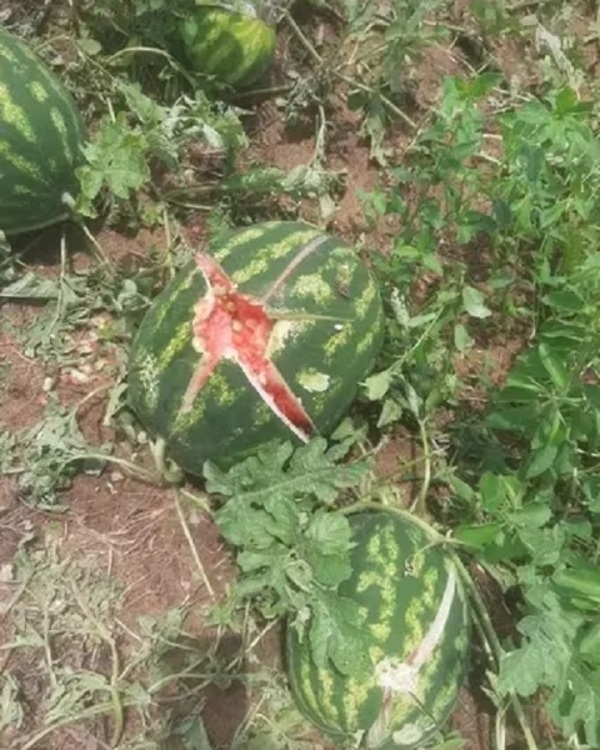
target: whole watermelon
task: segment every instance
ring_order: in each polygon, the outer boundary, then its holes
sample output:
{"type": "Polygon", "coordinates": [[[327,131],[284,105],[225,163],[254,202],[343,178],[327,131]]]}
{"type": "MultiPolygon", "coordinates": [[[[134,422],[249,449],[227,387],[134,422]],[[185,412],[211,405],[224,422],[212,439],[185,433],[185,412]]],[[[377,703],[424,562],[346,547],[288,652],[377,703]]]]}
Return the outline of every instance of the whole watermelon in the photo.
{"type": "Polygon", "coordinates": [[[467,670],[470,636],[468,605],[455,566],[450,558],[423,527],[407,514],[391,510],[373,510],[349,515],[355,545],[351,551],[352,576],[340,585],[339,594],[358,602],[365,618],[363,627],[372,642],[366,657],[368,665],[359,678],[342,675],[331,662],[327,669],[318,669],[312,659],[310,646],[306,639],[300,640],[295,629],[288,626],[286,639],[287,671],[292,693],[301,712],[327,735],[339,741],[362,735],[361,747],[373,750],[407,750],[420,745],[445,722],[456,700],[467,670]]]}
{"type": "Polygon", "coordinates": [[[190,15],[181,22],[178,35],[183,43],[183,55],[190,68],[197,72],[213,76],[221,82],[240,87],[250,85],[263,75],[271,63],[275,52],[276,38],[275,30],[267,23],[258,17],[252,4],[244,2],[236,5],[199,4],[190,15]]]}
{"type": "Polygon", "coordinates": [[[357,394],[358,386],[372,368],[381,345],[383,330],[383,313],[377,283],[352,249],[312,226],[294,222],[268,222],[238,231],[185,266],[154,302],[141,323],[131,349],[128,378],[130,403],[147,431],[164,440],[172,458],[187,472],[200,475],[207,458],[223,468],[247,457],[275,439],[305,442],[318,433],[327,435],[341,420],[357,394]]]}
{"type": "Polygon", "coordinates": [[[9,235],[42,228],[66,219],[71,213],[66,203],[79,192],[74,170],[82,163],[82,148],[85,138],[85,130],[79,113],[69,92],[39,57],[22,42],[0,25],[0,230],[9,235]]]}

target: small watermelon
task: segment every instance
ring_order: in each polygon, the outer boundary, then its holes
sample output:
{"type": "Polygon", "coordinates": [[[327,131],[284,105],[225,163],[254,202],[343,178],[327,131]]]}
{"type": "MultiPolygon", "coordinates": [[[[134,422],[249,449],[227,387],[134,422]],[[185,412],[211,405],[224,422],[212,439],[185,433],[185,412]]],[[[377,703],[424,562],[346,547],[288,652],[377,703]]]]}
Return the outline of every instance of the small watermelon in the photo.
{"type": "Polygon", "coordinates": [[[85,140],[84,126],[73,99],[60,81],[38,56],[19,40],[0,25],[0,230],[9,235],[42,228],[68,218],[71,212],[67,204],[77,193],[79,188],[74,171],[83,161],[82,147],[85,140]]]}
{"type": "Polygon", "coordinates": [[[351,738],[363,737],[360,747],[372,750],[407,750],[421,744],[444,724],[456,700],[468,666],[470,633],[468,604],[454,563],[425,528],[406,513],[379,509],[349,515],[355,547],[351,551],[352,576],[341,584],[339,594],[354,600],[362,610],[371,645],[366,656],[368,666],[359,678],[341,674],[331,661],[325,669],[318,669],[313,660],[307,638],[301,640],[293,627],[288,627],[286,638],[287,673],[294,698],[301,712],[323,732],[341,743],[351,738]]]}
{"type": "Polygon", "coordinates": [[[183,43],[183,51],[185,59],[190,68],[199,73],[214,76],[218,81],[239,87],[246,86],[253,83],[263,75],[272,62],[276,44],[276,34],[274,29],[257,15],[254,5],[244,2],[233,6],[227,5],[201,4],[180,24],[180,37],[183,43]]]}
{"type": "Polygon", "coordinates": [[[340,421],[356,396],[359,384],[372,368],[382,342],[383,316],[379,290],[372,276],[353,251],[334,238],[307,224],[292,222],[268,222],[235,232],[207,253],[199,253],[159,295],[141,323],[131,349],[128,380],[130,404],[147,430],[165,441],[172,459],[188,472],[201,475],[204,462],[209,459],[224,468],[252,454],[273,440],[307,441],[316,434],[327,435],[340,421]]]}

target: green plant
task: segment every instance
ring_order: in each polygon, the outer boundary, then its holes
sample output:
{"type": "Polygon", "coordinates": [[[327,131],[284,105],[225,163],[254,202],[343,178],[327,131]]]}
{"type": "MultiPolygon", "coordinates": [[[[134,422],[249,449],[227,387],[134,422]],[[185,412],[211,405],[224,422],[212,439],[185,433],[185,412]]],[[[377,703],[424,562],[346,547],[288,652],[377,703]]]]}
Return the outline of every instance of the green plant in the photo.
{"type": "Polygon", "coordinates": [[[473,523],[458,526],[456,536],[476,550],[490,564],[501,564],[522,594],[520,644],[505,651],[500,663],[499,692],[514,688],[520,695],[530,696],[540,688],[549,689],[548,712],[568,737],[580,734],[591,747],[600,741],[597,688],[600,672],[593,645],[596,638],[599,572],[597,535],[600,510],[597,496],[600,479],[598,457],[600,392],[595,381],[600,343],[597,311],[600,276],[597,253],[593,253],[569,276],[547,276],[536,343],[525,351],[509,372],[505,387],[496,394],[485,422],[489,430],[513,437],[511,448],[506,451],[504,473],[485,472],[475,494],[462,493],[474,516],[473,523]]]}
{"type": "MultiPolygon", "coordinates": [[[[394,2],[320,1],[279,8],[285,65],[275,71],[273,88],[235,93],[236,107],[213,99],[214,89],[167,53],[167,36],[193,6],[193,0],[99,0],[65,4],[50,3],[27,18],[16,3],[11,17],[60,73],[94,132],[78,175],[82,189],[76,206],[89,218],[108,211],[112,227],[164,229],[164,242],[152,239],[109,267],[72,271],[63,245],[60,269],[37,269],[33,253],[0,247],[1,346],[18,347],[61,386],[50,390],[45,420],[23,432],[0,431],[0,472],[10,500],[1,525],[11,524],[12,491],[45,514],[18,507],[27,525],[13,569],[0,559],[0,584],[16,591],[1,612],[10,640],[0,646],[0,745],[61,743],[61,732],[85,731],[100,745],[118,734],[121,710],[133,715],[118,743],[125,750],[157,750],[165,745],[206,750],[209,742],[200,714],[204,686],[240,682],[252,693],[252,703],[230,746],[239,750],[310,750],[320,745],[291,704],[281,670],[257,665],[256,645],[286,617],[304,637],[309,665],[352,671],[351,656],[369,647],[348,585],[353,573],[352,527],[345,507],[369,498],[397,506],[413,484],[413,511],[441,527],[449,556],[457,549],[470,561],[479,587],[466,583],[474,606],[477,662],[488,666],[484,688],[496,706],[494,747],[508,744],[507,709],[512,706],[521,728],[513,743],[520,747],[591,748],[599,745],[598,500],[598,167],[596,81],[588,70],[598,38],[586,3],[495,3],[394,2]],[[135,462],[147,438],[124,407],[126,347],[151,299],[189,260],[208,232],[215,244],[226,241],[228,228],[280,217],[315,215],[315,209],[365,250],[391,249],[370,259],[382,285],[387,334],[378,371],[364,383],[367,398],[328,447],[319,439],[299,449],[278,445],[226,471],[205,465],[206,486],[221,533],[236,555],[239,574],[226,601],[213,610],[209,645],[186,640],[182,608],[121,628],[117,594],[93,558],[88,564],[30,551],[31,538],[59,547],[49,515],[77,470],[82,489],[113,479],[104,469],[111,464],[153,483],[158,480],[135,462]],[[95,334],[111,384],[92,390],[68,409],[58,399],[70,392],[61,375],[80,366],[79,337],[95,334]],[[365,201],[374,225],[361,235],[346,213],[335,215],[343,174],[347,167],[348,190],[371,183],[375,165],[382,180],[365,201]],[[102,399],[102,425],[115,427],[120,449],[87,445],[83,404],[102,399]],[[261,126],[274,115],[296,128],[277,127],[276,163],[267,163],[271,135],[256,141],[246,124],[261,126]],[[243,646],[225,661],[215,654],[227,629],[241,633],[243,646]],[[18,668],[20,656],[41,665],[35,696],[18,668]],[[367,173],[354,162],[359,122],[372,159],[367,173]],[[41,306],[24,327],[15,306],[22,303],[41,306]],[[531,722],[529,698],[546,710],[542,722],[531,722]],[[316,120],[314,146],[304,129],[316,120]],[[115,646],[122,669],[114,680],[115,646]],[[441,81],[444,70],[464,72],[441,81]],[[397,464],[388,475],[389,454],[397,464]]],[[[185,534],[210,595],[214,559],[185,534]]],[[[437,747],[460,748],[462,739],[445,733],[437,747]]],[[[8,399],[15,368],[1,368],[8,399]]],[[[79,512],[74,502],[65,523],[79,512]]]]}
{"type": "Polygon", "coordinates": [[[242,575],[232,591],[224,616],[250,599],[264,617],[271,619],[289,615],[299,630],[307,629],[317,663],[324,664],[330,654],[342,669],[347,670],[357,644],[363,642],[357,623],[360,619],[353,601],[336,596],[336,586],[350,574],[350,526],[344,514],[327,512],[342,490],[357,487],[369,467],[363,462],[337,465],[347,455],[352,443],[347,440],[328,449],[323,438],[318,438],[293,452],[291,444],[282,444],[275,450],[269,449],[235,466],[225,474],[210,463],[205,468],[208,491],[222,497],[225,501],[214,517],[225,539],[238,550],[237,561],[242,575]]]}
{"type": "MultiPolygon", "coordinates": [[[[211,152],[221,153],[224,161],[228,162],[247,141],[235,109],[214,107],[202,92],[197,92],[194,98],[183,96],[170,107],[161,105],[143,93],[139,85],[119,82],[117,86],[118,96],[126,108],[105,119],[95,137],[84,149],[87,163],[78,170],[81,189],[77,205],[80,214],[94,217],[97,213],[94,203],[102,193],[108,201],[124,202],[135,196],[151,179],[150,165],[154,162],[161,162],[172,171],[181,173],[185,164],[186,147],[200,138],[211,152]]],[[[161,197],[160,188],[156,186],[153,192],[156,197],[161,197]]]]}
{"type": "Polygon", "coordinates": [[[598,664],[590,652],[595,641],[598,568],[597,469],[598,275],[596,206],[600,174],[593,108],[568,88],[556,89],[542,99],[512,105],[491,120],[499,133],[492,133],[483,105],[498,95],[498,76],[486,75],[467,81],[448,79],[433,123],[413,142],[407,167],[392,172],[397,181],[387,193],[377,192],[369,198],[375,211],[400,216],[402,226],[389,262],[377,264],[392,291],[386,353],[391,365],[366,381],[370,397],[384,400],[379,425],[405,418],[418,424],[424,452],[425,488],[433,482],[449,482],[454,492],[449,518],[461,516],[454,533],[504,587],[519,591],[517,637],[498,650],[499,678],[494,688],[503,699],[513,691],[527,698],[540,689],[548,690],[547,712],[566,737],[593,747],[599,742],[597,711],[598,664]],[[511,326],[533,325],[533,332],[499,392],[486,386],[493,403],[467,452],[465,424],[445,428],[457,447],[454,454],[431,450],[439,440],[449,440],[435,423],[440,407],[453,406],[459,419],[464,412],[464,383],[456,376],[456,364],[483,335],[478,318],[511,326]],[[469,283],[470,268],[453,248],[483,248],[485,260],[477,287],[469,283]],[[407,299],[416,268],[432,276],[431,292],[418,303],[407,299]],[[485,150],[495,141],[499,152],[493,157],[485,150]],[[410,199],[403,198],[400,186],[410,187],[410,199]]]}

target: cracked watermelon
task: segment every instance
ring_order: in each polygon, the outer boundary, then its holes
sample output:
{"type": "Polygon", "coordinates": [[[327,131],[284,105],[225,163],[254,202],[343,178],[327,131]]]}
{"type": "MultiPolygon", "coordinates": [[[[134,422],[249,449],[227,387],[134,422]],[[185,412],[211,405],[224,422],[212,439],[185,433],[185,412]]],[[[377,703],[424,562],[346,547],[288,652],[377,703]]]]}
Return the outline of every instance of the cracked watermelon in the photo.
{"type": "Polygon", "coordinates": [[[198,253],[158,296],[144,318],[131,348],[128,379],[130,404],[148,432],[164,440],[172,459],[188,472],[199,475],[207,459],[224,468],[252,454],[274,440],[290,440],[301,445],[317,434],[326,435],[335,428],[357,395],[359,384],[372,369],[383,338],[383,314],[379,291],[374,278],[352,249],[312,226],[294,222],[268,222],[235,232],[206,253],[198,253]]]}
{"type": "Polygon", "coordinates": [[[182,21],[179,28],[184,57],[187,64],[194,71],[213,76],[220,81],[238,87],[251,84],[263,75],[271,63],[275,52],[276,38],[275,30],[257,15],[254,5],[245,2],[235,5],[201,4],[182,21]]]}
{"type": "Polygon", "coordinates": [[[456,701],[468,664],[470,634],[468,604],[454,563],[425,528],[406,513],[379,509],[349,515],[355,545],[351,551],[352,576],[339,587],[339,594],[353,599],[361,609],[371,644],[359,677],[343,676],[331,662],[321,670],[312,661],[310,644],[305,639],[301,641],[295,629],[288,626],[286,638],[287,670],[291,690],[301,712],[324,733],[341,743],[352,737],[362,736],[361,748],[372,750],[406,750],[417,747],[443,725],[456,701]]]}
{"type": "Polygon", "coordinates": [[[16,37],[0,26],[0,230],[9,235],[42,228],[68,218],[72,214],[67,204],[79,191],[74,169],[81,164],[85,131],[80,115],[68,91],[39,57],[16,37]]]}

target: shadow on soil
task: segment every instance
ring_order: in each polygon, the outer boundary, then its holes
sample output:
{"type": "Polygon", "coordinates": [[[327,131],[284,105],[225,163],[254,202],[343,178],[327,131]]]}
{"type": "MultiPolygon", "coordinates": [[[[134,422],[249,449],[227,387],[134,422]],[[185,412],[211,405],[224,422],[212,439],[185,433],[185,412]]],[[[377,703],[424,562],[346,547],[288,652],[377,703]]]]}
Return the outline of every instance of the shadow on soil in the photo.
{"type": "Polygon", "coordinates": [[[161,656],[159,668],[165,675],[165,685],[157,701],[167,717],[167,725],[173,729],[165,740],[164,747],[170,750],[183,750],[194,745],[190,743],[205,731],[212,750],[229,750],[236,745],[236,735],[248,712],[249,704],[247,689],[242,676],[249,670],[242,655],[242,641],[238,635],[224,635],[218,643],[213,639],[183,637],[161,656]]]}

